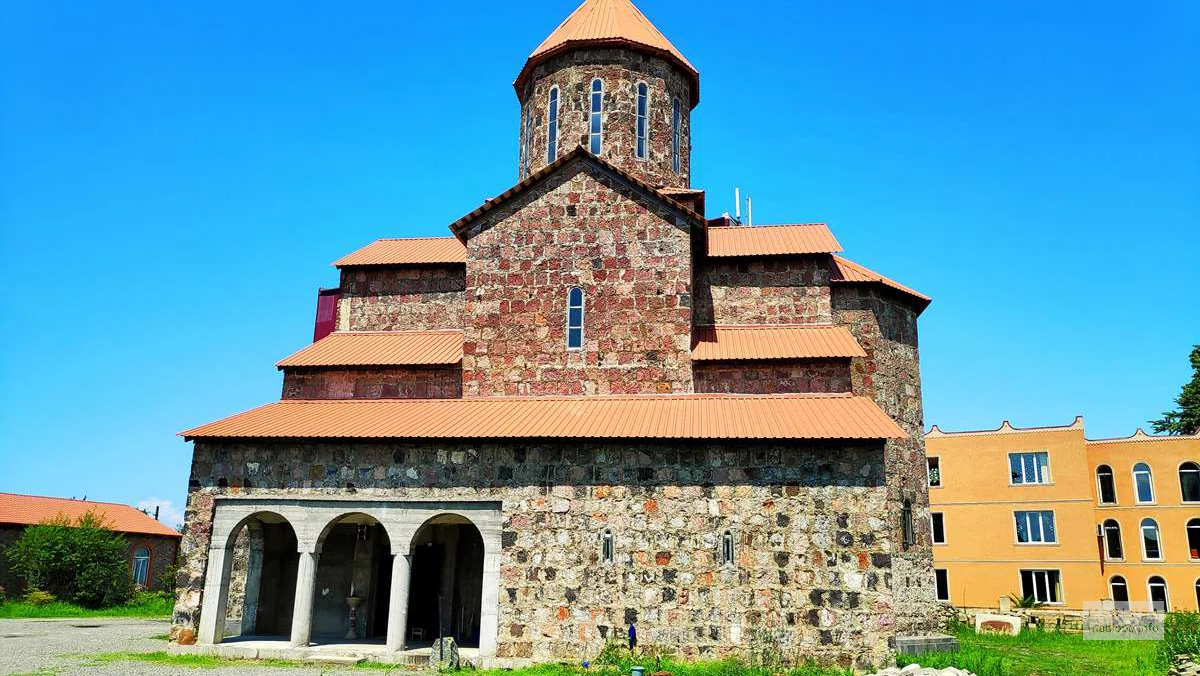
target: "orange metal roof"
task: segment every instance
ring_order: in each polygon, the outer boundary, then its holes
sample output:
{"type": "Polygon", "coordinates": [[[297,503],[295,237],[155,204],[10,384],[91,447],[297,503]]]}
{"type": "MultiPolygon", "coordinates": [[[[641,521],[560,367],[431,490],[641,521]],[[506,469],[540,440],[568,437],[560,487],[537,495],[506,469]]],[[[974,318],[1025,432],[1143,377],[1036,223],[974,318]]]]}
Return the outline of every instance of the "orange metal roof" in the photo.
{"type": "Polygon", "coordinates": [[[436,264],[464,264],[466,260],[466,252],[464,244],[455,237],[429,237],[425,238],[380,239],[334,262],[334,267],[436,264]]]}
{"type": "Polygon", "coordinates": [[[581,438],[604,439],[660,438],[681,439],[884,439],[905,437],[903,431],[869,398],[843,394],[801,395],[658,395],[611,397],[527,398],[523,397],[444,400],[288,400],[274,403],[181,433],[186,438],[352,438],[385,439],[435,438],[479,439],[492,438],[581,438]]]}
{"type": "Polygon", "coordinates": [[[697,327],[694,333],[694,345],[691,356],[694,361],[727,360],[755,360],[865,357],[866,353],[846,327],[827,325],[799,325],[795,326],[717,326],[697,327]]]}
{"type": "Polygon", "coordinates": [[[577,45],[614,43],[643,48],[675,61],[693,77],[693,107],[698,100],[698,71],[668,39],[662,34],[630,0],[586,0],[561,23],[531,54],[516,82],[519,95],[523,83],[529,76],[534,65],[555,54],[577,45]]]}
{"type": "Polygon", "coordinates": [[[780,255],[823,254],[841,252],[841,246],[824,223],[787,225],[710,227],[708,231],[708,257],[726,257],[780,255]]]}
{"type": "Polygon", "coordinates": [[[463,332],[454,330],[436,331],[366,332],[334,332],[277,363],[277,368],[298,367],[350,367],[455,364],[461,362],[463,351],[463,332]]]}
{"type": "Polygon", "coordinates": [[[102,516],[109,528],[118,532],[175,537],[182,537],[179,533],[130,505],[7,493],[0,493],[0,524],[33,525],[62,515],[73,521],[90,512],[102,516]]]}
{"type": "Polygon", "coordinates": [[[880,283],[904,294],[909,295],[921,301],[926,306],[931,302],[931,298],[881,275],[865,267],[841,257],[834,255],[834,264],[831,270],[831,282],[863,283],[880,283]]]}

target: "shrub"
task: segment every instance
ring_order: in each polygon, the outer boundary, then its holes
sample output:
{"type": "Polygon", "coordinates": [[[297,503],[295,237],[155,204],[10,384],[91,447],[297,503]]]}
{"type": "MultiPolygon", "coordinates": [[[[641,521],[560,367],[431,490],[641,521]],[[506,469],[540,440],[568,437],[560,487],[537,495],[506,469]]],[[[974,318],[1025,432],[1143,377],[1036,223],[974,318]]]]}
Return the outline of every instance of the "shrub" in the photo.
{"type": "Polygon", "coordinates": [[[1200,655],[1200,612],[1172,612],[1167,615],[1165,622],[1165,635],[1163,640],[1159,643],[1157,659],[1160,667],[1165,668],[1169,667],[1174,657],[1180,655],[1200,655]]]}
{"type": "Polygon", "coordinates": [[[124,538],[110,530],[99,516],[89,512],[74,522],[62,516],[27,528],[6,553],[15,572],[24,579],[28,588],[43,590],[57,598],[88,608],[110,607],[124,603],[129,597],[132,586],[131,573],[127,560],[128,545],[124,538]]]}
{"type": "Polygon", "coordinates": [[[55,596],[49,593],[36,588],[30,588],[24,596],[24,601],[30,605],[36,607],[41,607],[47,605],[56,601],[55,596]]]}
{"type": "Polygon", "coordinates": [[[1032,596],[1019,597],[1014,594],[1010,594],[1009,598],[1014,608],[1027,609],[1039,609],[1044,607],[1045,603],[1039,602],[1032,596]]]}
{"type": "Polygon", "coordinates": [[[7,598],[6,591],[4,587],[0,585],[0,603],[3,603],[7,598]]]}

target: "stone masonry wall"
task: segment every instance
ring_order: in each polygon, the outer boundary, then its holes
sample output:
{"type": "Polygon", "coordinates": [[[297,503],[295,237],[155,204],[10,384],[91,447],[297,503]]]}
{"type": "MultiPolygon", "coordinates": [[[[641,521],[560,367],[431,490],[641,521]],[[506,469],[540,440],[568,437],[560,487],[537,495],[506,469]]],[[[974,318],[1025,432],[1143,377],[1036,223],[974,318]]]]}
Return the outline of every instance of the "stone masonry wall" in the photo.
{"type": "Polygon", "coordinates": [[[728,393],[761,394],[822,392],[851,392],[850,360],[833,359],[805,360],[737,361],[721,362],[694,362],[695,391],[699,393],[728,393]]]}
{"type": "Polygon", "coordinates": [[[433,266],[346,268],[341,271],[341,297],[338,310],[338,331],[381,331],[458,329],[462,327],[462,313],[465,287],[463,266],[459,265],[433,266]]]}
{"type": "MultiPolygon", "coordinates": [[[[870,397],[910,435],[907,439],[889,441],[885,448],[889,501],[896,505],[907,499],[911,501],[916,544],[896,555],[894,565],[897,618],[901,632],[917,632],[933,629],[938,613],[932,568],[933,560],[929,528],[929,507],[924,445],[924,428],[917,334],[917,314],[910,304],[883,290],[872,286],[839,284],[834,286],[832,300],[836,323],[848,326],[868,356],[852,360],[853,392],[870,397]]],[[[900,542],[900,520],[899,511],[892,513],[893,539],[900,542]]]]}
{"type": "Polygon", "coordinates": [[[828,256],[708,259],[699,266],[696,274],[695,319],[697,325],[746,324],[793,324],[830,323],[832,319],[828,256]]]}
{"type": "Polygon", "coordinates": [[[465,396],[688,393],[692,390],[690,359],[691,307],[691,249],[689,233],[664,206],[633,191],[586,160],[580,160],[488,216],[468,242],[467,289],[464,329],[463,388],[465,396]],[[567,294],[574,285],[585,290],[584,350],[568,350],[566,346],[567,294]]]}
{"type": "Polygon", "coordinates": [[[428,445],[368,443],[195,443],[175,625],[196,626],[216,495],[352,497],[359,500],[499,500],[503,506],[498,657],[543,660],[594,658],[608,638],[620,638],[629,624],[636,624],[642,645],[692,657],[715,657],[771,648],[787,659],[870,666],[886,662],[896,622],[891,590],[894,541],[885,515],[896,511],[887,498],[881,445],[796,444],[584,443],[453,443],[428,445]],[[725,529],[736,539],[734,565],[719,563],[719,541],[725,529]],[[611,528],[615,543],[614,562],[602,562],[599,535],[611,528]]]}
{"type": "MultiPolygon", "coordinates": [[[[557,156],[561,157],[580,145],[589,130],[591,82],[598,77],[604,82],[602,157],[654,186],[686,187],[690,185],[690,79],[663,59],[621,49],[587,49],[570,51],[537,66],[522,100],[520,130],[524,141],[526,112],[531,110],[534,116],[533,142],[530,146],[530,170],[535,172],[547,164],[549,92],[556,85],[559,89],[559,133],[557,139],[557,156]],[[636,158],[636,84],[645,81],[649,91],[647,159],[636,158]],[[681,122],[680,172],[674,172],[672,164],[672,101],[675,97],[680,100],[681,122]]],[[[521,162],[526,145],[522,142],[521,162]]]]}
{"type": "Polygon", "coordinates": [[[284,374],[283,399],[369,399],[392,398],[462,398],[462,370],[460,365],[428,366],[394,367],[383,369],[289,370],[284,374]]]}

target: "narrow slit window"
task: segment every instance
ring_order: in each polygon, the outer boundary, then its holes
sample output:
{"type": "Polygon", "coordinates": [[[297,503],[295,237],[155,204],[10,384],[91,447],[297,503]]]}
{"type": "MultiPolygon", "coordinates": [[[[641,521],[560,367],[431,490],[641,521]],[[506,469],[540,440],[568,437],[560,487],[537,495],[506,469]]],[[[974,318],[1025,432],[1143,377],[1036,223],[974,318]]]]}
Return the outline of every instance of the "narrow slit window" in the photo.
{"type": "Polygon", "coordinates": [[[533,106],[531,104],[526,111],[523,139],[524,138],[522,154],[523,154],[523,160],[521,174],[523,179],[529,176],[532,164],[532,155],[534,124],[533,106]]]}
{"type": "Polygon", "coordinates": [[[636,145],[636,157],[639,159],[645,159],[647,155],[647,129],[648,107],[648,85],[645,83],[638,83],[637,88],[636,145]]]}
{"type": "Polygon", "coordinates": [[[567,348],[573,350],[579,350],[583,349],[584,333],[584,294],[582,289],[578,287],[569,289],[568,296],[567,321],[567,348]]]}
{"type": "Polygon", "coordinates": [[[611,529],[606,529],[602,532],[601,539],[601,554],[603,563],[609,563],[613,562],[614,556],[614,551],[613,534],[611,529]]]}
{"type": "Polygon", "coordinates": [[[681,148],[681,107],[679,99],[673,99],[672,110],[672,168],[675,173],[679,173],[681,169],[681,160],[680,156],[681,148]]]}
{"type": "Polygon", "coordinates": [[[1154,492],[1152,474],[1149,466],[1145,463],[1137,463],[1133,469],[1136,502],[1141,503],[1154,503],[1154,492]]]}
{"type": "Polygon", "coordinates": [[[547,163],[552,163],[556,161],[558,136],[558,121],[559,89],[554,86],[549,92],[548,113],[547,140],[547,163]]]}
{"type": "Polygon", "coordinates": [[[603,101],[603,82],[599,79],[594,79],[591,86],[589,125],[589,149],[594,155],[599,155],[602,150],[603,101]]]}
{"type": "Polygon", "coordinates": [[[722,534],[721,545],[721,559],[723,565],[732,565],[734,562],[734,542],[732,532],[727,530],[722,534]]]}
{"type": "Polygon", "coordinates": [[[942,602],[950,602],[950,596],[948,582],[948,571],[945,569],[935,569],[936,600],[942,602]]]}
{"type": "Polygon", "coordinates": [[[911,501],[906,499],[902,504],[901,518],[902,542],[905,549],[915,544],[915,536],[911,501]]]}
{"type": "Polygon", "coordinates": [[[1100,504],[1117,504],[1114,475],[1112,469],[1107,465],[1102,465],[1097,468],[1098,496],[1100,504]]]}

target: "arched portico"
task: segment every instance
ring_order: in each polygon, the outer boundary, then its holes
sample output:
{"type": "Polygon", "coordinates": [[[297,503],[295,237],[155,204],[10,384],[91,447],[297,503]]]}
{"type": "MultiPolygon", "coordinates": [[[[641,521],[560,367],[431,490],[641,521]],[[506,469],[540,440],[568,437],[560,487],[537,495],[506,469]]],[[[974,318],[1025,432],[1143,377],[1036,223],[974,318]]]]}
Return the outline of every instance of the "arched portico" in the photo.
{"type": "MultiPolygon", "coordinates": [[[[499,577],[502,515],[499,501],[404,501],[371,499],[252,497],[229,496],[217,498],[198,638],[201,643],[219,643],[226,633],[216,617],[224,617],[229,591],[230,552],[239,528],[259,514],[268,514],[294,528],[297,557],[290,644],[303,647],[334,625],[333,598],[344,604],[349,592],[328,583],[337,570],[350,575],[356,596],[360,589],[358,580],[365,580],[373,602],[358,622],[364,637],[385,636],[388,651],[404,650],[414,552],[432,530],[452,528],[469,533],[470,569],[478,571],[478,615],[461,613],[461,608],[475,605],[475,599],[452,578],[443,597],[458,598],[459,631],[468,626],[473,639],[477,633],[480,657],[494,656],[497,644],[499,577]],[[348,534],[355,550],[353,567],[346,569],[348,534]],[[357,551],[360,533],[370,544],[357,551]],[[334,557],[341,562],[335,566],[326,557],[334,557]]],[[[347,631],[346,613],[339,614],[340,632],[347,631]]]]}

